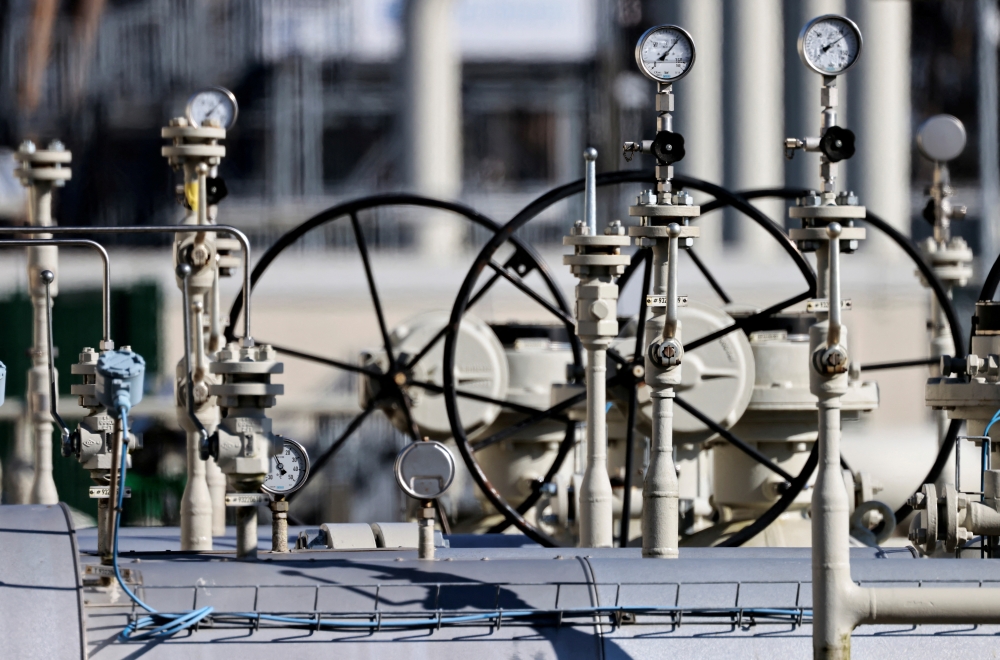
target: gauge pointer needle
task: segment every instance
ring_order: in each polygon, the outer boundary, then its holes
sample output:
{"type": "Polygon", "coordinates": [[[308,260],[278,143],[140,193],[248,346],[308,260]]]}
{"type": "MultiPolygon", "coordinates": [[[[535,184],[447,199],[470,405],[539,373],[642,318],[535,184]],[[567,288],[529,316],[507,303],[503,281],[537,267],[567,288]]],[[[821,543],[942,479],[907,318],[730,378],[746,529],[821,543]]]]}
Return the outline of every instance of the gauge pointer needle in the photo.
{"type": "Polygon", "coordinates": [[[679,36],[664,53],[658,59],[658,61],[664,61],[667,56],[671,52],[673,48],[679,42],[680,38],[679,36]]]}
{"type": "Polygon", "coordinates": [[[281,462],[276,460],[275,462],[278,469],[282,475],[286,474],[286,472],[281,462]]]}
{"type": "Polygon", "coordinates": [[[839,38],[831,42],[822,48],[822,52],[827,52],[831,47],[839,42],[844,39],[846,35],[842,35],[839,38]]]}

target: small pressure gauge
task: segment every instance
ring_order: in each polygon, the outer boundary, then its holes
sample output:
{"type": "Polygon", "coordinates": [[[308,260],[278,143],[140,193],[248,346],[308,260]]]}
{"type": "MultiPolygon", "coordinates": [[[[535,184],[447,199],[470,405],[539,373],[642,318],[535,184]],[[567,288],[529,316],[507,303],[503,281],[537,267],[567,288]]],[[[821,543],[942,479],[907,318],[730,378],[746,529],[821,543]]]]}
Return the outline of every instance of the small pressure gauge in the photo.
{"type": "Polygon", "coordinates": [[[211,87],[198,91],[189,98],[186,108],[186,116],[192,126],[201,127],[207,120],[215,119],[223,129],[230,130],[235,123],[238,115],[238,106],[235,95],[230,91],[221,87],[211,87]]]}
{"type": "Polygon", "coordinates": [[[928,119],[919,127],[916,137],[916,143],[921,153],[930,160],[937,162],[948,162],[958,157],[965,148],[967,136],[963,123],[953,115],[935,115],[928,119]]]}
{"type": "Polygon", "coordinates": [[[636,47],[635,56],[638,65],[643,74],[656,82],[673,82],[682,78],[690,71],[695,59],[695,46],[690,34],[682,28],[670,24],[651,28],[641,36],[636,47]]]}
{"type": "Polygon", "coordinates": [[[270,460],[270,470],[261,487],[263,491],[275,495],[284,496],[296,491],[304,485],[309,475],[310,465],[308,454],[303,446],[297,441],[282,437],[284,444],[281,453],[272,456],[270,460]]]}
{"type": "Polygon", "coordinates": [[[843,73],[856,63],[862,50],[862,35],[857,25],[852,21],[844,17],[830,14],[818,17],[808,22],[801,31],[798,41],[798,48],[800,56],[805,65],[814,71],[823,75],[835,76],[843,73]]]}
{"type": "Polygon", "coordinates": [[[455,464],[453,456],[446,446],[439,442],[431,440],[412,442],[398,454],[394,466],[394,473],[398,484],[403,491],[412,498],[423,500],[435,499],[443,494],[451,484],[455,474],[455,464]]]}

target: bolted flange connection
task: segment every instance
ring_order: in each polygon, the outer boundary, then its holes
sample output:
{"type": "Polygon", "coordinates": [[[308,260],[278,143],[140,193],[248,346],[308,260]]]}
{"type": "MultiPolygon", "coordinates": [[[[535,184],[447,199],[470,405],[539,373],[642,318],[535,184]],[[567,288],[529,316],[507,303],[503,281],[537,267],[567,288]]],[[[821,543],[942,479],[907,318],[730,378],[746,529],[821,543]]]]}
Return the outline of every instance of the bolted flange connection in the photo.
{"type": "Polygon", "coordinates": [[[69,165],[72,161],[72,155],[59,140],[52,140],[46,149],[38,149],[32,141],[26,139],[14,154],[14,158],[18,164],[15,174],[24,186],[28,187],[38,184],[46,184],[58,187],[64,186],[66,181],[71,179],[72,174],[69,165]]]}
{"type": "Polygon", "coordinates": [[[943,542],[944,549],[952,554],[965,542],[972,539],[975,534],[993,535],[1000,530],[1000,513],[983,503],[971,501],[966,495],[957,492],[953,485],[946,485],[940,496],[934,484],[924,484],[920,490],[909,498],[908,504],[920,513],[912,519],[909,531],[909,540],[924,552],[930,554],[936,551],[939,541],[943,542]]]}
{"type": "Polygon", "coordinates": [[[232,345],[218,352],[218,360],[209,365],[210,373],[222,375],[223,383],[210,385],[210,395],[216,396],[224,415],[215,434],[210,438],[207,455],[203,453],[202,458],[207,460],[209,455],[215,458],[223,473],[230,475],[243,475],[262,479],[268,473],[270,456],[279,452],[282,445],[280,439],[272,433],[271,421],[265,414],[266,409],[276,404],[276,396],[283,394],[283,385],[271,383],[271,375],[283,373],[283,364],[275,360],[276,351],[269,345],[239,348],[232,345]]]}
{"type": "MultiPolygon", "coordinates": [[[[81,420],[77,429],[66,438],[62,450],[63,457],[76,456],[83,468],[90,471],[95,481],[103,485],[108,472],[112,469],[112,442],[115,436],[115,419],[99,401],[97,390],[97,365],[100,353],[93,348],[85,347],[80,354],[78,362],[71,366],[71,374],[82,376],[82,383],[71,384],[71,394],[78,396],[80,406],[89,409],[90,413],[81,420]]],[[[130,432],[128,443],[128,448],[130,452],[140,446],[138,437],[130,432]]]]}

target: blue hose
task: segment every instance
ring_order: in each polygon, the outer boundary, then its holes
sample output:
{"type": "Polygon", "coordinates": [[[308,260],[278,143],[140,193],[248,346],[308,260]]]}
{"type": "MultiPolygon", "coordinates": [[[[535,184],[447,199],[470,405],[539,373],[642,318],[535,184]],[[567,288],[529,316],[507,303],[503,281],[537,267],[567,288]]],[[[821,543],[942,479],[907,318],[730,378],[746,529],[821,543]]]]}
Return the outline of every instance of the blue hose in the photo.
{"type": "Polygon", "coordinates": [[[192,627],[212,613],[214,608],[210,606],[179,614],[170,614],[160,613],[140,599],[127,585],[121,575],[118,562],[120,521],[124,496],[128,449],[128,414],[127,406],[121,405],[118,410],[122,425],[122,444],[120,470],[116,507],[114,515],[112,562],[114,574],[121,588],[134,603],[150,614],[129,624],[118,634],[121,641],[165,638],[192,627]]]}
{"type": "MultiPolygon", "coordinates": [[[[981,482],[981,499],[985,500],[985,472],[990,466],[990,440],[984,440],[983,443],[981,465],[982,469],[981,482]]],[[[988,437],[991,427],[1000,420],[1000,410],[998,410],[986,427],[983,436],[988,437]]]]}

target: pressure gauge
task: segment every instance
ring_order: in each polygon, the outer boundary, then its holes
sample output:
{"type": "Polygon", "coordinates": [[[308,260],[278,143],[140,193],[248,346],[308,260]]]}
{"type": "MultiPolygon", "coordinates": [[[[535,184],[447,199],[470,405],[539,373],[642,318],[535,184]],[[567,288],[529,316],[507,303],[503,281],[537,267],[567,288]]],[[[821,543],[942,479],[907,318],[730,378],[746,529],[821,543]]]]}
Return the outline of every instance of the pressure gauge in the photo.
{"type": "Polygon", "coordinates": [[[301,488],[305,483],[309,475],[310,463],[308,455],[304,447],[296,441],[282,437],[284,444],[281,453],[272,456],[270,460],[270,470],[261,487],[263,491],[276,495],[287,495],[301,488]]]}
{"type": "Polygon", "coordinates": [[[196,92],[188,101],[186,108],[186,116],[193,126],[200,127],[209,119],[217,120],[221,127],[228,130],[235,124],[238,114],[238,106],[234,93],[222,87],[211,87],[196,92]]]}
{"type": "Polygon", "coordinates": [[[394,473],[398,484],[405,493],[415,499],[426,500],[438,498],[447,490],[455,476],[455,463],[452,454],[444,444],[431,440],[412,442],[404,448],[397,456],[394,467],[394,473]]]}
{"type": "Polygon", "coordinates": [[[963,152],[966,142],[966,131],[961,121],[952,115],[936,115],[926,120],[918,129],[916,139],[918,148],[925,157],[935,162],[947,162],[956,158],[963,152]]]}
{"type": "Polygon", "coordinates": [[[641,36],[636,47],[635,56],[638,65],[643,74],[656,82],[671,82],[681,79],[690,71],[695,59],[695,47],[691,36],[682,28],[670,24],[651,28],[641,36]]]}
{"type": "Polygon", "coordinates": [[[808,22],[801,31],[798,41],[799,54],[806,66],[818,73],[830,76],[835,76],[843,73],[857,62],[862,49],[862,35],[857,25],[852,21],[844,17],[830,14],[818,17],[808,22]]]}

